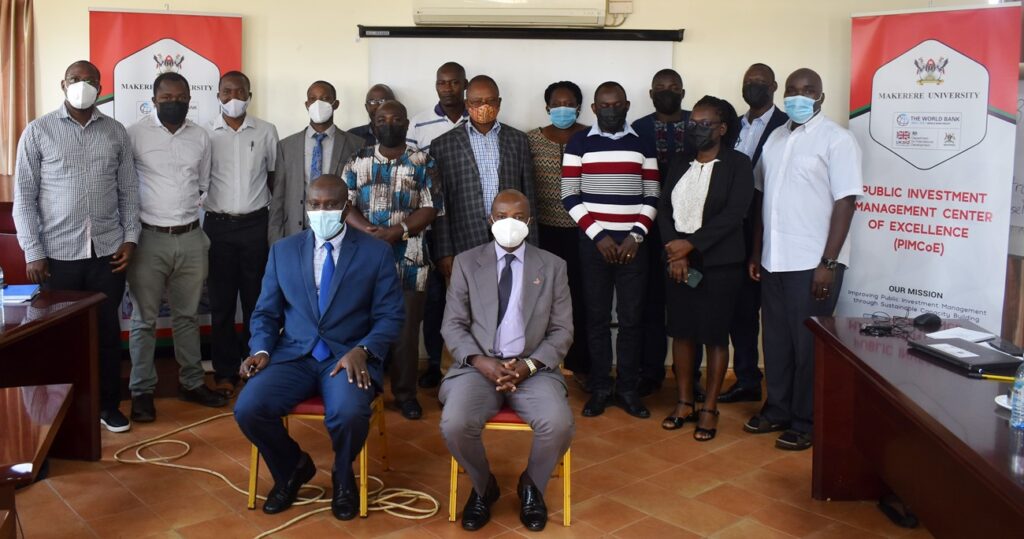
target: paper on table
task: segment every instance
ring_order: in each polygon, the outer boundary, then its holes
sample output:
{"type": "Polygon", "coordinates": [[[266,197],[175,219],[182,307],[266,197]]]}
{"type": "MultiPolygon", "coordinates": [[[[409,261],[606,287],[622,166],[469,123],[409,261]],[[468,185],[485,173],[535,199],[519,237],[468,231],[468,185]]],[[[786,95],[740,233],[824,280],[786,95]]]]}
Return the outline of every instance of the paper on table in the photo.
{"type": "Polygon", "coordinates": [[[944,330],[926,334],[927,337],[934,339],[951,339],[958,338],[977,343],[995,338],[995,335],[988,333],[976,331],[960,327],[955,327],[944,330]]]}
{"type": "Polygon", "coordinates": [[[939,351],[944,352],[958,358],[965,358],[978,357],[978,355],[950,344],[932,344],[931,347],[939,351]]]}

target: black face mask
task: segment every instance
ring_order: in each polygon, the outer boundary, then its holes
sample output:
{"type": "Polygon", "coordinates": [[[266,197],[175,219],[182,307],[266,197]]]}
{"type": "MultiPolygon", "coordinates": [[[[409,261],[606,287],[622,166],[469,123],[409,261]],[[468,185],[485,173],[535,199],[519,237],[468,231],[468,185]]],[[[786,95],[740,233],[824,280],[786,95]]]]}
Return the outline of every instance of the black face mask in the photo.
{"type": "Polygon", "coordinates": [[[683,97],[683,93],[677,93],[671,90],[662,90],[654,93],[652,98],[654,107],[659,113],[666,114],[673,114],[681,110],[681,104],[683,97]]]}
{"type": "Polygon", "coordinates": [[[687,146],[698,151],[708,150],[714,146],[716,142],[712,137],[714,127],[706,127],[697,125],[692,127],[687,128],[684,136],[687,146]]]}
{"type": "Polygon", "coordinates": [[[599,129],[604,132],[611,133],[616,133],[622,131],[624,127],[627,111],[626,107],[609,107],[605,108],[599,108],[597,112],[597,121],[599,129]]]}
{"type": "Polygon", "coordinates": [[[769,85],[761,83],[748,83],[743,85],[742,94],[744,101],[751,107],[756,109],[764,106],[770,103],[772,98],[772,93],[769,85]]]}
{"type": "Polygon", "coordinates": [[[374,130],[378,141],[382,146],[392,148],[400,146],[406,141],[407,131],[407,126],[403,126],[391,124],[374,124],[374,130]]]}
{"type": "Polygon", "coordinates": [[[184,122],[189,109],[189,104],[185,102],[175,101],[162,102],[157,104],[157,111],[158,119],[163,123],[174,125],[178,125],[184,122]]]}

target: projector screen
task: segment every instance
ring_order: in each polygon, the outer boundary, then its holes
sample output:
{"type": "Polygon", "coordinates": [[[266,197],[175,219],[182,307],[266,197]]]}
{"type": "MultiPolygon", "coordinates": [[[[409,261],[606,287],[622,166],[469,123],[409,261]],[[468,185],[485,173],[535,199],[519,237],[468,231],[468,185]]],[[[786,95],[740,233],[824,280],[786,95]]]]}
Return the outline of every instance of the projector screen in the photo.
{"type": "Polygon", "coordinates": [[[569,80],[579,85],[583,93],[581,123],[593,125],[594,117],[590,109],[594,91],[601,82],[613,79],[623,85],[632,104],[628,118],[630,122],[654,111],[648,93],[652,77],[658,70],[672,66],[673,42],[491,39],[421,38],[369,38],[369,84],[387,83],[412,115],[436,106],[435,79],[437,67],[448,61],[458,62],[466,68],[468,79],[478,74],[490,75],[498,83],[502,100],[499,121],[525,131],[549,124],[543,97],[544,90],[552,81],[569,80]]]}

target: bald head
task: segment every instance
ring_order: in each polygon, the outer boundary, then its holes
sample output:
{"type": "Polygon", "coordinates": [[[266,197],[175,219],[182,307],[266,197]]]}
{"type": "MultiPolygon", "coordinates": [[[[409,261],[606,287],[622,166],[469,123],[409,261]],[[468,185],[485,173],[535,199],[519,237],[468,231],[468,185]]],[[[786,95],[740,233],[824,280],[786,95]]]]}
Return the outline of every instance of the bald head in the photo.
{"type": "Polygon", "coordinates": [[[73,75],[79,76],[79,80],[84,80],[88,79],[93,80],[98,83],[100,80],[100,71],[95,65],[88,61],[84,60],[79,60],[69,65],[65,72],[64,78],[67,79],[73,75]]]}
{"type": "Polygon", "coordinates": [[[823,93],[823,84],[820,75],[813,70],[808,68],[800,68],[790,74],[786,81],[786,96],[795,95],[806,95],[815,99],[823,93]],[[815,95],[811,96],[803,91],[813,91],[815,95]],[[796,93],[790,94],[790,88],[796,89],[796,93]]]}
{"type": "Polygon", "coordinates": [[[510,189],[499,192],[492,202],[491,219],[494,221],[510,217],[527,223],[531,217],[529,199],[521,192],[514,189],[510,189]]]}
{"type": "Polygon", "coordinates": [[[307,188],[306,205],[306,210],[343,210],[348,202],[348,190],[346,182],[337,175],[324,174],[311,181],[307,188]]]}

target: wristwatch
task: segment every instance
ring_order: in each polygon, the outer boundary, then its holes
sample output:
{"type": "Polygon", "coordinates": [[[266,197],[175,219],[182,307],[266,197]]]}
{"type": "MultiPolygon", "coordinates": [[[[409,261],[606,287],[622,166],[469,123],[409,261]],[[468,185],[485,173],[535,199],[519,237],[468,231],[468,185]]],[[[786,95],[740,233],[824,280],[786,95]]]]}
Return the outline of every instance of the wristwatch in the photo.
{"type": "Polygon", "coordinates": [[[405,222],[401,222],[400,225],[401,226],[403,230],[402,241],[406,241],[408,240],[410,235],[408,227],[405,222]]]}
{"type": "Polygon", "coordinates": [[[839,262],[835,259],[830,259],[822,256],[820,264],[829,270],[835,270],[839,262]]]}
{"type": "Polygon", "coordinates": [[[644,236],[636,232],[630,232],[629,234],[634,240],[637,244],[641,244],[644,240],[644,236]]]}
{"type": "Polygon", "coordinates": [[[367,346],[363,345],[358,345],[357,348],[362,349],[366,353],[368,362],[378,362],[379,360],[367,346]]]}
{"type": "Polygon", "coordinates": [[[525,365],[526,364],[530,371],[530,376],[533,376],[538,370],[538,368],[535,363],[533,359],[529,358],[528,358],[524,360],[525,365]]]}

